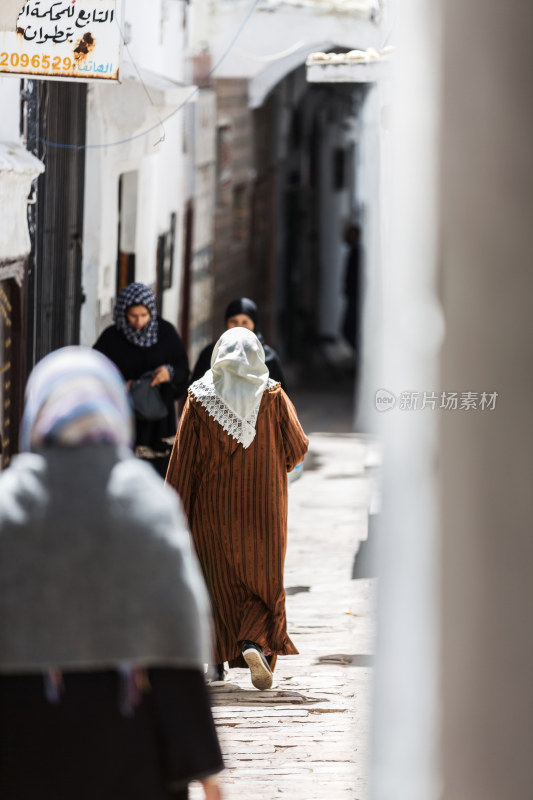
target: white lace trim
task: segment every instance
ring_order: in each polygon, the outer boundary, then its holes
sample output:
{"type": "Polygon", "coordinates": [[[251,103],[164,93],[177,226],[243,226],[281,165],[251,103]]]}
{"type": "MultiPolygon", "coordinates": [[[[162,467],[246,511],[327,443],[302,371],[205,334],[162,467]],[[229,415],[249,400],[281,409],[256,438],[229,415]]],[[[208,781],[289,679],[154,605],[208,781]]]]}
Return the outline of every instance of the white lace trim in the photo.
{"type": "MultiPolygon", "coordinates": [[[[223,429],[227,434],[239,442],[246,450],[255,439],[257,418],[262,396],[252,411],[245,420],[240,417],[226,405],[222,399],[215,393],[214,386],[200,379],[192,384],[189,388],[190,394],[205,408],[208,413],[223,429]]],[[[269,378],[266,389],[270,389],[279,382],[269,378]]]]}

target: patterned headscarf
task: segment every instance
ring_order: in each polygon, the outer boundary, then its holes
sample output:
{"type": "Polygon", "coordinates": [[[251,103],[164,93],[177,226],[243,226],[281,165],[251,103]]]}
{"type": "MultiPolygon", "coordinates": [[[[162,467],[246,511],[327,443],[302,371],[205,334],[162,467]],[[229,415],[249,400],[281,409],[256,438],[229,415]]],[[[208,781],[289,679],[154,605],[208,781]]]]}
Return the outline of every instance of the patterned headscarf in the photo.
{"type": "Polygon", "coordinates": [[[158,342],[158,329],[156,299],[152,290],[143,283],[131,283],[122,290],[117,297],[113,317],[115,326],[125,337],[131,343],[143,348],[151,347],[158,342]],[[126,312],[130,306],[144,305],[150,313],[150,321],[139,331],[132,328],[127,319],[126,312]]]}
{"type": "Polygon", "coordinates": [[[117,368],[102,354],[89,348],[72,346],[52,352],[36,365],[29,378],[26,390],[25,408],[21,426],[20,447],[22,451],[37,451],[44,445],[75,446],[87,443],[108,442],[131,447],[133,436],[133,423],[131,410],[124,382],[117,368]]]}

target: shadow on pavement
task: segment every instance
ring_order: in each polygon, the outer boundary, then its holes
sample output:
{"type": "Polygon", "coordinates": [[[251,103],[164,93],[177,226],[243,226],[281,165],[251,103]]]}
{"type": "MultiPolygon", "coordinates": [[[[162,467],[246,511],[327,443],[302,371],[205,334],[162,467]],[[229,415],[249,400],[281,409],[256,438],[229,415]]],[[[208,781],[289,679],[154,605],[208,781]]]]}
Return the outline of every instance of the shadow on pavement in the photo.
{"type": "Polygon", "coordinates": [[[372,667],[374,664],[374,658],[372,655],[356,654],[331,654],[333,655],[320,656],[316,663],[319,664],[333,664],[345,666],[364,667],[372,667]]]}

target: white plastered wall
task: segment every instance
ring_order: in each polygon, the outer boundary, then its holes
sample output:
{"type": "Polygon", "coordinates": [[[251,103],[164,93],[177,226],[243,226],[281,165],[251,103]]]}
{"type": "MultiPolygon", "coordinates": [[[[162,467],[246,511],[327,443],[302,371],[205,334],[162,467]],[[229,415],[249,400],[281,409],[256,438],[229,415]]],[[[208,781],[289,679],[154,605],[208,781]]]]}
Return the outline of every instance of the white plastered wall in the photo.
{"type": "MultiPolygon", "coordinates": [[[[375,678],[374,729],[372,800],[438,800],[442,798],[438,762],[439,733],[438,662],[439,632],[439,536],[437,512],[438,410],[402,410],[398,405],[381,416],[385,442],[384,501],[380,539],[377,660],[375,678]]],[[[383,291],[384,381],[374,389],[386,389],[400,399],[401,393],[438,391],[438,356],[443,334],[443,319],[437,296],[437,200],[439,85],[438,62],[439,31],[436,7],[419,0],[408,0],[402,4],[400,25],[397,33],[398,53],[394,66],[392,170],[389,191],[392,200],[388,216],[391,232],[384,262],[383,291]]]]}
{"type": "Polygon", "coordinates": [[[2,221],[0,228],[0,261],[9,261],[26,258],[30,251],[30,242],[27,218],[27,204],[32,182],[44,169],[43,163],[27,151],[21,143],[20,128],[20,79],[12,77],[0,77],[0,107],[2,111],[0,118],[0,210],[2,221]]]}
{"type": "Polygon", "coordinates": [[[21,82],[19,78],[10,77],[0,77],[0,107],[3,111],[0,115],[0,142],[20,142],[20,90],[21,82]]]}
{"type": "Polygon", "coordinates": [[[115,296],[119,215],[119,179],[124,172],[138,172],[137,217],[135,238],[136,280],[155,286],[158,236],[169,230],[171,213],[177,213],[173,286],[163,294],[163,315],[174,324],[178,323],[183,237],[184,183],[183,112],[177,109],[192,95],[192,89],[184,84],[184,52],[187,31],[185,3],[179,0],[148,5],[140,0],[126,0],[123,29],[131,40],[123,53],[122,84],[109,86],[90,85],[88,99],[83,271],[83,290],[86,298],[81,315],[81,343],[91,345],[110,320],[115,296]]]}
{"type": "MultiPolygon", "coordinates": [[[[240,77],[252,79],[264,72],[267,67],[276,68],[276,64],[296,54],[296,63],[289,63],[283,74],[276,75],[272,82],[272,87],[304,60],[297,51],[319,50],[321,45],[330,42],[349,49],[356,47],[381,47],[381,26],[370,21],[368,14],[335,12],[330,6],[325,13],[321,8],[300,7],[294,8],[287,4],[266,10],[260,7],[255,10],[217,71],[218,77],[240,77]]],[[[252,5],[251,0],[238,0],[230,2],[207,0],[194,0],[192,8],[191,47],[198,52],[209,47],[215,64],[227,50],[237,31],[252,5]]]]}

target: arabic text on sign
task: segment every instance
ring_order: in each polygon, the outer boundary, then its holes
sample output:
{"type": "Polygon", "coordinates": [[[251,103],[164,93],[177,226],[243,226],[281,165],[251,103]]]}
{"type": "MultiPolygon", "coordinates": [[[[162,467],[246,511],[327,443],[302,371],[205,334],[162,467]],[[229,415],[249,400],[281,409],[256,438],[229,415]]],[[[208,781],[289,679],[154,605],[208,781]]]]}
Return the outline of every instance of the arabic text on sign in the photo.
{"type": "Polygon", "coordinates": [[[68,18],[74,18],[74,24],[78,27],[84,27],[92,22],[99,23],[104,23],[113,21],[114,15],[114,10],[93,11],[79,10],[71,3],[59,2],[54,3],[45,9],[41,9],[39,0],[35,0],[35,3],[27,3],[19,15],[18,20],[19,25],[23,21],[28,17],[36,17],[39,19],[44,19],[48,17],[53,23],[59,21],[65,16],[68,18]]]}

